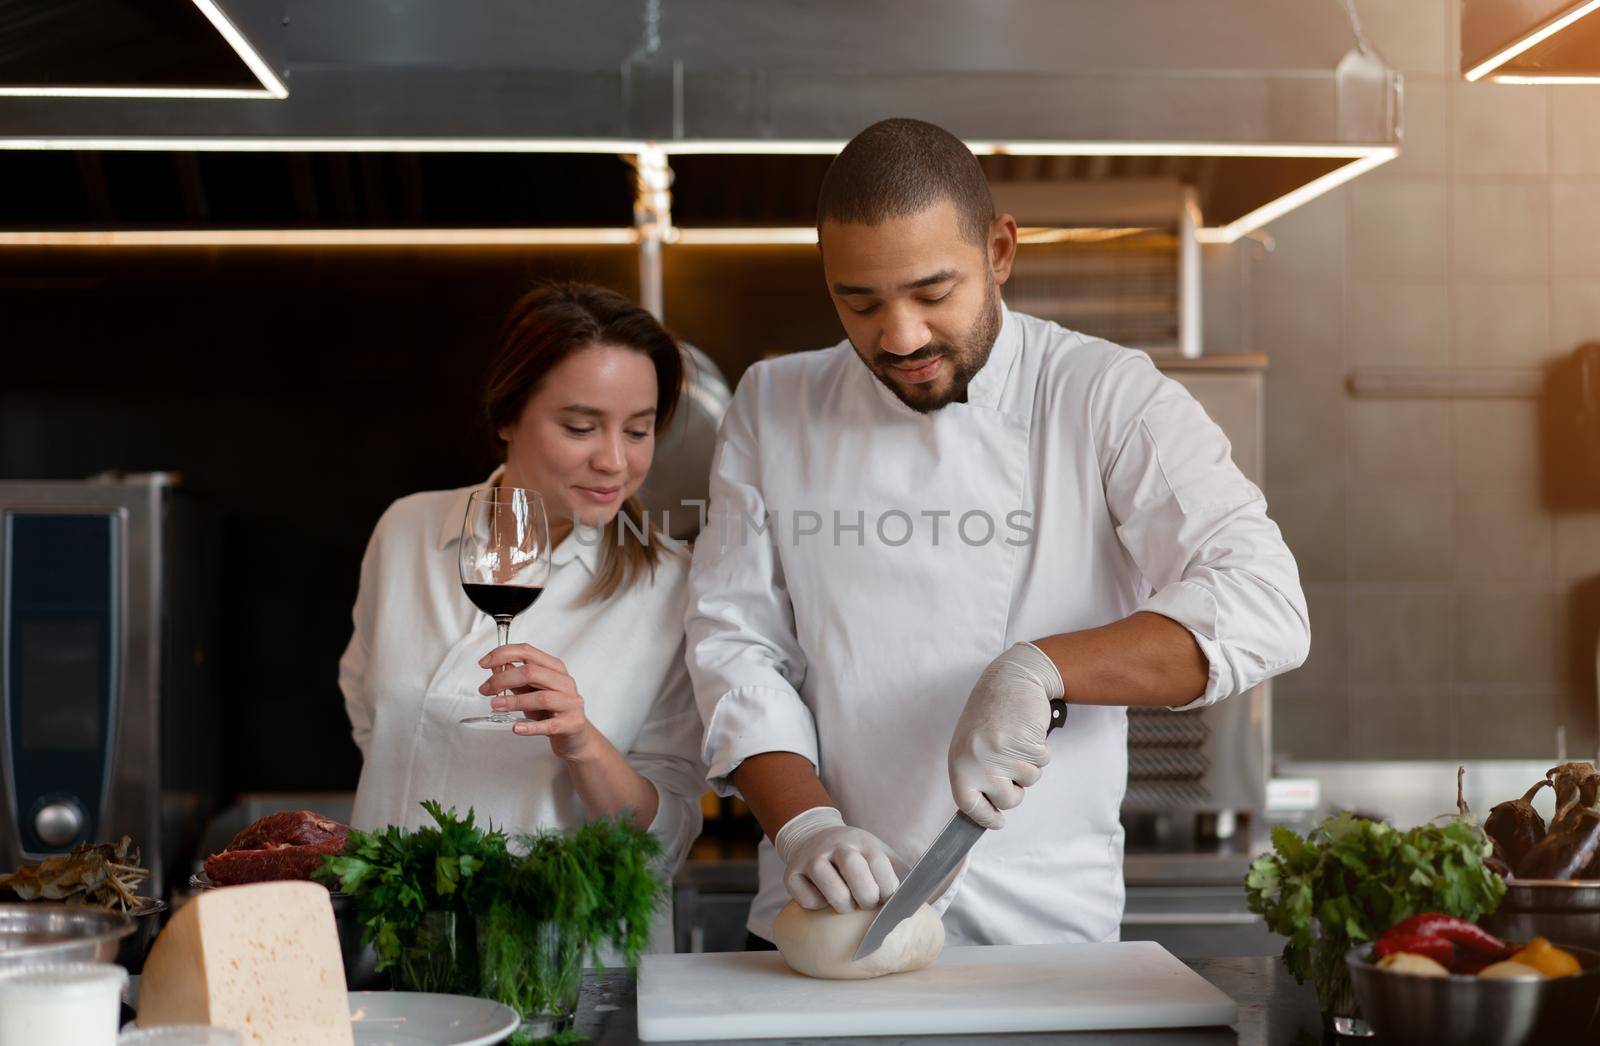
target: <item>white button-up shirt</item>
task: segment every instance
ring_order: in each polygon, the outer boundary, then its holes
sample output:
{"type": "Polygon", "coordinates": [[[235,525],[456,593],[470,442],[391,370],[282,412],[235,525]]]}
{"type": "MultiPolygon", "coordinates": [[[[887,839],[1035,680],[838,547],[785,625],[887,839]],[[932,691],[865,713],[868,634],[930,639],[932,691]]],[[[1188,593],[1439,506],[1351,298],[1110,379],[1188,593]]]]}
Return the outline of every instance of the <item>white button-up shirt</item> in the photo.
{"type": "MultiPolygon", "coordinates": [[[[1257,489],[1234,466],[1226,438],[1181,385],[1161,375],[1147,356],[1007,309],[989,359],[969,385],[967,400],[925,415],[908,408],[873,376],[848,343],[758,363],[742,379],[719,434],[706,527],[696,544],[687,625],[690,669],[707,733],[703,752],[714,787],[730,793],[729,775],[744,759],[768,751],[795,752],[810,759],[847,822],[872,832],[913,862],[954,812],[945,759],[955,722],[983,667],[1014,642],[1100,626],[1142,610],[1169,616],[1190,630],[1210,664],[1206,690],[1190,707],[1212,703],[1303,662],[1310,639],[1296,566],[1257,489]]],[[[1126,782],[1126,715],[1121,707],[1076,705],[1050,740],[1053,760],[1002,829],[978,841],[943,918],[955,943],[1023,943],[1115,940],[1123,899],[1120,805],[1126,782]]],[[[774,914],[786,900],[781,863],[763,841],[759,891],[748,928],[770,940],[774,914]]]]}
{"type": "MultiPolygon", "coordinates": [[[[476,662],[498,644],[495,622],[468,602],[459,579],[457,550],[468,494],[491,483],[479,487],[416,494],[393,503],[376,526],[363,560],[351,641],[340,663],[340,683],[363,764],[352,817],[355,827],[370,830],[393,824],[414,828],[432,822],[419,803],[432,798],[516,835],[546,828],[573,828],[589,818],[548,739],[459,726],[461,717],[491,711],[478,688],[489,676],[476,662]]],[[[702,730],[685,669],[681,622],[687,595],[687,556],[664,548],[652,582],[648,575],[603,602],[579,602],[599,562],[601,532],[577,528],[552,552],[551,576],[539,600],[512,621],[511,641],[531,644],[561,659],[576,682],[587,717],[657,790],[660,802],[651,830],[663,840],[670,868],[676,869],[700,830],[699,796],[705,791],[705,770],[698,758],[702,730]]]]}

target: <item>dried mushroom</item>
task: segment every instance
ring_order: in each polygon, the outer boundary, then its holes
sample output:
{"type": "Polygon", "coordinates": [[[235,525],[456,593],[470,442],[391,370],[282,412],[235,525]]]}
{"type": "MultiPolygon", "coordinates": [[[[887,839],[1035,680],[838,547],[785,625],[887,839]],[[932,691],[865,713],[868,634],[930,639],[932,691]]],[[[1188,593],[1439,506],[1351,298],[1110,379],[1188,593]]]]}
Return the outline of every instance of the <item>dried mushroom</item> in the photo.
{"type": "Polygon", "coordinates": [[[93,905],[123,911],[146,907],[152,899],[138,895],[138,889],[150,875],[149,870],[140,866],[140,852],[129,836],[124,836],[116,843],[80,844],[67,854],[48,857],[38,864],[23,866],[13,873],[0,876],[0,888],[8,889],[23,901],[44,900],[93,905]]]}

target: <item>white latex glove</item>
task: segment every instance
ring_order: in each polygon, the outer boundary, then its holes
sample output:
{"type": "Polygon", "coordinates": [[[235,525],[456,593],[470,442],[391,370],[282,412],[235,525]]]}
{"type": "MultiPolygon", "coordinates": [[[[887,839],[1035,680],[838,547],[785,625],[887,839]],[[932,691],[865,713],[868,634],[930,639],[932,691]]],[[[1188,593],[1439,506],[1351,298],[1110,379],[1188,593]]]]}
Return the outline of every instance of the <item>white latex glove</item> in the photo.
{"type": "Polygon", "coordinates": [[[869,832],[847,826],[837,808],[816,806],[793,817],[774,836],[774,849],[785,864],[785,886],[802,907],[816,911],[831,906],[842,915],[856,908],[872,909],[888,896],[900,885],[895,863],[903,864],[888,846],[869,832]]]}
{"type": "Polygon", "coordinates": [[[1050,721],[1050,700],[1064,697],[1064,685],[1054,663],[1034,645],[1022,641],[1007,650],[988,666],[971,692],[950,743],[948,765],[953,798],[958,809],[988,829],[1004,827],[1004,811],[1022,803],[1024,789],[1036,783],[1049,759],[1046,737],[1050,721]]]}

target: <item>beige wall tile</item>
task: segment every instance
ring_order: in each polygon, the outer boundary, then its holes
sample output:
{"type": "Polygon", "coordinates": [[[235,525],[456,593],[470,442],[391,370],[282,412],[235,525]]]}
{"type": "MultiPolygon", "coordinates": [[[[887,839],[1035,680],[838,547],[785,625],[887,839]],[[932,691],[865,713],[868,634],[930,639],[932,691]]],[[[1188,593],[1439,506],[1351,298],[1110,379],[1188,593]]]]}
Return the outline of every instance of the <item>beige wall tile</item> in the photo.
{"type": "Polygon", "coordinates": [[[1550,300],[1547,282],[1514,282],[1474,278],[1456,281],[1452,294],[1452,341],[1451,360],[1456,366],[1501,368],[1538,366],[1548,359],[1550,300]]]}
{"type": "Polygon", "coordinates": [[[1455,533],[1456,576],[1460,581],[1523,584],[1550,583],[1553,579],[1553,520],[1534,499],[1524,494],[1482,490],[1463,490],[1456,493],[1455,533]]]}
{"type": "Polygon", "coordinates": [[[1305,591],[1312,632],[1311,653],[1301,668],[1275,681],[1275,696],[1281,683],[1293,678],[1296,691],[1323,692],[1341,689],[1348,684],[1348,626],[1350,614],[1349,602],[1344,586],[1307,585],[1305,591]]]}
{"type": "Polygon", "coordinates": [[[1272,250],[1263,254],[1256,263],[1252,278],[1257,294],[1285,290],[1304,291],[1308,280],[1334,286],[1342,280],[1345,264],[1346,190],[1339,189],[1319,197],[1264,226],[1274,242],[1272,250]]]}
{"type": "Polygon", "coordinates": [[[1328,286],[1314,279],[1297,282],[1294,290],[1273,292],[1258,291],[1253,296],[1253,342],[1255,350],[1268,354],[1273,368],[1299,375],[1341,375],[1345,369],[1346,340],[1343,334],[1343,297],[1338,283],[1328,286]]]}
{"type": "Polygon", "coordinates": [[[1553,126],[1553,170],[1559,174],[1600,174],[1600,102],[1600,86],[1563,86],[1551,91],[1553,126]]]}
{"type": "Polygon", "coordinates": [[[1306,761],[1336,759],[1350,758],[1348,698],[1343,688],[1321,693],[1299,693],[1287,698],[1281,697],[1275,685],[1273,693],[1272,741],[1275,756],[1306,761]]]}
{"type": "Polygon", "coordinates": [[[1532,684],[1555,683],[1560,679],[1556,621],[1557,597],[1549,590],[1507,592],[1465,588],[1456,593],[1454,656],[1452,662],[1456,682],[1471,684],[1514,683],[1532,684]]]}
{"type": "Polygon", "coordinates": [[[1402,144],[1399,157],[1373,171],[1373,176],[1386,177],[1397,175],[1431,175],[1444,173],[1450,165],[1448,108],[1450,91],[1444,81],[1408,78],[1403,85],[1402,144]]]}
{"type": "Polygon", "coordinates": [[[1556,579],[1565,585],[1593,578],[1600,578],[1600,512],[1579,514],[1564,514],[1553,517],[1556,579]]]}
{"type": "Polygon", "coordinates": [[[1558,278],[1552,284],[1551,353],[1558,356],[1569,352],[1584,342],[1600,340],[1600,280],[1570,280],[1558,278]]]}
{"type": "Polygon", "coordinates": [[[1325,482],[1344,478],[1346,392],[1339,372],[1301,373],[1287,369],[1267,371],[1264,411],[1265,441],[1264,482],[1270,490],[1301,482],[1325,482]]]}
{"type": "Polygon", "coordinates": [[[1352,685],[1388,684],[1400,687],[1408,685],[1444,685],[1451,675],[1452,600],[1448,592],[1357,591],[1350,597],[1349,646],[1349,674],[1352,685]]]}
{"type": "Polygon", "coordinates": [[[1457,276],[1545,276],[1549,269],[1548,239],[1550,222],[1547,190],[1543,182],[1457,181],[1453,199],[1453,257],[1457,276]]]}
{"type": "MultiPolygon", "coordinates": [[[[1346,488],[1341,479],[1321,479],[1311,475],[1302,478],[1291,477],[1282,483],[1269,483],[1267,487],[1268,515],[1277,523],[1296,562],[1302,583],[1306,585],[1330,582],[1343,582],[1348,576],[1348,537],[1346,511],[1346,488]]],[[[1319,614],[1313,613],[1313,629],[1320,628],[1319,614]]]]}
{"type": "Polygon", "coordinates": [[[1559,691],[1516,689],[1498,685],[1456,688],[1456,730],[1460,758],[1515,758],[1554,759],[1556,752],[1556,730],[1564,701],[1559,691]]]}
{"type": "Polygon", "coordinates": [[[1348,323],[1349,339],[1348,355],[1351,365],[1394,366],[1445,366],[1449,364],[1450,341],[1449,290],[1445,283],[1361,283],[1352,288],[1348,323]]]}
{"type": "Polygon", "coordinates": [[[1592,183],[1558,183],[1553,184],[1551,210],[1553,227],[1552,254],[1553,274],[1561,277],[1600,276],[1600,187],[1592,183]]]}
{"type": "Polygon", "coordinates": [[[1367,760],[1384,759],[1425,759],[1454,758],[1456,751],[1454,701],[1448,687],[1407,687],[1386,684],[1352,687],[1350,698],[1350,734],[1351,758],[1367,760]]]}
{"type": "Polygon", "coordinates": [[[1357,0],[1356,8],[1363,31],[1389,64],[1407,73],[1452,73],[1447,53],[1450,36],[1447,5],[1436,0],[1357,0]]]}
{"type": "Polygon", "coordinates": [[[1538,496],[1540,479],[1539,456],[1539,412],[1537,401],[1491,400],[1460,400],[1451,404],[1454,425],[1453,452],[1456,485],[1463,488],[1500,490],[1516,494],[1532,503],[1538,496]]]}
{"type": "Polygon", "coordinates": [[[1454,571],[1453,516],[1447,477],[1443,483],[1396,482],[1362,482],[1353,486],[1347,508],[1350,532],[1350,571],[1353,580],[1388,582],[1399,581],[1449,581],[1454,571]]]}
{"type": "Polygon", "coordinates": [[[1388,400],[1354,400],[1349,415],[1353,473],[1358,478],[1437,481],[1449,474],[1451,455],[1451,429],[1450,404],[1445,402],[1388,400]]]}
{"type": "Polygon", "coordinates": [[[1359,179],[1350,185],[1350,247],[1351,271],[1358,277],[1440,277],[1446,273],[1446,195],[1443,180],[1429,178],[1395,179],[1359,179]]]}
{"type": "Polygon", "coordinates": [[[1452,89],[1454,157],[1454,168],[1458,173],[1492,175],[1540,175],[1547,172],[1549,151],[1547,143],[1547,92],[1541,89],[1515,90],[1493,83],[1459,83],[1452,89]]]}
{"type": "Polygon", "coordinates": [[[1244,285],[1241,260],[1245,257],[1239,245],[1208,245],[1201,249],[1202,303],[1202,350],[1209,353],[1254,351],[1250,342],[1248,294],[1244,285]]]}

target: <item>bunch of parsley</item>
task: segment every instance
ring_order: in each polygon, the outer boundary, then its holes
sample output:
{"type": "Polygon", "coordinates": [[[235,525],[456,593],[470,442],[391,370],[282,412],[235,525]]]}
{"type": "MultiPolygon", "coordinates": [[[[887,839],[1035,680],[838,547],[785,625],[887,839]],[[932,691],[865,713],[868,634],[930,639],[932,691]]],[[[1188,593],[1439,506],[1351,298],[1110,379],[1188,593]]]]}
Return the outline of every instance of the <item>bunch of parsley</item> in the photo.
{"type": "Polygon", "coordinates": [[[1298,982],[1313,980],[1325,1012],[1355,1013],[1345,956],[1352,947],[1371,941],[1403,919],[1420,912],[1439,912],[1473,921],[1496,910],[1506,884],[1483,863],[1493,848],[1481,828],[1466,816],[1404,830],[1342,812],[1322,820],[1305,838],[1281,825],[1271,833],[1275,851],[1256,859],[1245,881],[1250,910],[1264,916],[1269,929],[1288,937],[1282,957],[1298,982]]]}
{"type": "MultiPolygon", "coordinates": [[[[399,965],[415,941],[424,917],[429,912],[454,913],[468,929],[490,908],[511,862],[505,833],[476,826],[471,809],[463,819],[431,799],[421,804],[436,823],[411,832],[393,825],[376,832],[351,831],[343,854],[326,859],[316,876],[331,887],[352,895],[364,927],[363,940],[374,945],[380,971],[399,965]]],[[[456,987],[477,991],[475,950],[468,942],[456,987]]]]}

